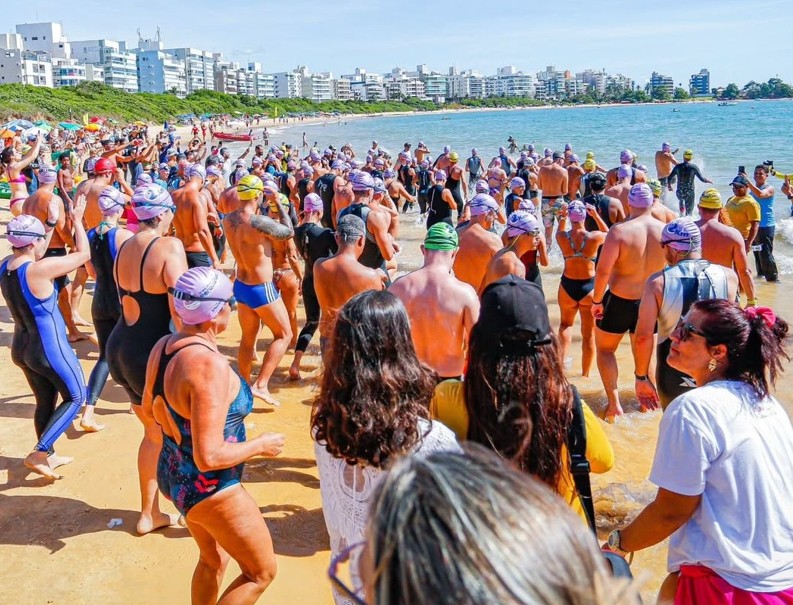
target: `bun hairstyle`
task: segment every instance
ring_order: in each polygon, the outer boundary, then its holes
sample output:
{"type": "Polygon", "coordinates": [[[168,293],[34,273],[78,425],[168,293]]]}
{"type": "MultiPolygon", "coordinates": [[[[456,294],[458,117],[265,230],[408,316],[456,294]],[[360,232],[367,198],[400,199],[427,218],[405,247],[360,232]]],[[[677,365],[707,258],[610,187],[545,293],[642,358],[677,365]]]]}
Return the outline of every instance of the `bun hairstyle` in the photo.
{"type": "Polygon", "coordinates": [[[703,314],[701,328],[709,345],[713,346],[721,344],[727,346],[727,365],[724,378],[745,382],[752,386],[760,397],[765,397],[783,369],[783,362],[790,360],[787,344],[787,339],[789,327],[786,321],[776,316],[772,309],[765,307],[749,307],[744,310],[736,303],[721,299],[697,301],[692,307],[703,314]]]}

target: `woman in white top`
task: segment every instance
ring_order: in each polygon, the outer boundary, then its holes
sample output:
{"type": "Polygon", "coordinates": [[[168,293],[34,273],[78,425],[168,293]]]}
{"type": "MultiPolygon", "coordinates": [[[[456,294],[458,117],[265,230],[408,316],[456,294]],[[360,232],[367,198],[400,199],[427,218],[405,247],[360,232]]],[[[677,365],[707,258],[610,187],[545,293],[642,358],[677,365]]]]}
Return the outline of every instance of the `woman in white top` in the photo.
{"type": "Polygon", "coordinates": [[[793,604],[793,431],[789,417],[769,391],[788,356],[785,345],[789,325],[768,308],[742,308],[726,300],[706,300],[695,303],[673,332],[668,365],[693,377],[698,387],[674,399],[664,413],[650,480],[660,488],[655,499],[630,525],[609,535],[609,547],[622,552],[645,549],[671,536],[668,555],[669,576],[662,587],[659,602],[679,605],[720,603],[793,604]]]}
{"type": "MultiPolygon", "coordinates": [[[[339,312],[331,339],[328,363],[323,376],[321,390],[312,412],[312,426],[324,513],[333,557],[349,547],[364,540],[370,496],[389,463],[400,456],[408,454],[426,455],[431,452],[443,450],[459,451],[454,434],[444,426],[429,419],[429,404],[437,379],[433,372],[418,360],[411,336],[407,313],[398,298],[386,291],[366,291],[352,298],[339,312]]],[[[354,602],[334,592],[337,605],[354,602]]],[[[357,561],[353,561],[351,568],[357,570],[357,561]]]]}

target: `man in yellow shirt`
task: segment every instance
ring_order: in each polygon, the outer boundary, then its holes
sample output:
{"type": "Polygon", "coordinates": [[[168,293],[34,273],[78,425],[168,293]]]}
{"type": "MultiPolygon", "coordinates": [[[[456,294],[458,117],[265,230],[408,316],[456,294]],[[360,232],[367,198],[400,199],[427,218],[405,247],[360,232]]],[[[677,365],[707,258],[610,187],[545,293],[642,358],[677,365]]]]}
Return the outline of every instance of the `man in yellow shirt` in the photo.
{"type": "Polygon", "coordinates": [[[732,224],[741,234],[744,240],[746,253],[750,251],[758,232],[761,218],[761,210],[759,204],[748,194],[749,182],[745,176],[737,175],[731,183],[734,195],[728,199],[725,208],[732,224]]]}

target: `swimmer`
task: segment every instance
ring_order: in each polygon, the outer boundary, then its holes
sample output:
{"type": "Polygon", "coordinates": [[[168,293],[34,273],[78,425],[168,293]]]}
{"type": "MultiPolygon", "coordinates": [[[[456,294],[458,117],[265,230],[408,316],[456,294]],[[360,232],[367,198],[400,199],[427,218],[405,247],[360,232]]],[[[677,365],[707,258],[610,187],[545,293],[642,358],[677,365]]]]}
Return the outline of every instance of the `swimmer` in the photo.
{"type": "Polygon", "coordinates": [[[667,187],[668,191],[672,191],[672,183],[677,179],[676,195],[679,201],[679,209],[680,215],[690,215],[693,210],[695,199],[695,177],[705,183],[712,184],[712,181],[706,178],[702,175],[698,166],[692,162],[694,155],[693,150],[687,149],[683,155],[683,162],[675,165],[672,170],[668,178],[667,187]]]}
{"type": "Polygon", "coordinates": [[[622,164],[616,171],[616,181],[605,189],[604,194],[608,197],[618,199],[622,205],[624,216],[630,216],[629,194],[632,188],[633,174],[631,166],[627,164],[622,164]]]}
{"type": "Polygon", "coordinates": [[[592,293],[594,288],[595,266],[597,254],[605,239],[608,228],[599,215],[595,207],[575,200],[569,204],[560,215],[559,228],[556,234],[556,239],[564,259],[564,267],[560,281],[557,297],[561,315],[560,319],[559,336],[562,360],[566,363],[572,340],[572,328],[577,314],[581,318],[582,364],[582,376],[589,377],[595,354],[594,321],[591,313],[592,293]],[[585,218],[591,218],[600,229],[590,232],[585,229],[585,218]],[[566,230],[568,219],[571,224],[570,231],[566,230]]]}
{"type": "Polygon", "coordinates": [[[271,537],[257,504],[240,483],[245,462],[255,456],[274,457],[282,452],[284,435],[265,433],[248,440],[244,422],[253,407],[253,396],[246,382],[231,369],[225,355],[218,351],[217,336],[228,327],[233,286],[224,275],[207,267],[189,269],[180,276],[171,290],[181,327],[176,334],[165,336],[155,345],[147,370],[142,410],[147,419],[161,430],[163,437],[157,465],[157,485],[164,496],[172,501],[182,515],[199,549],[199,557],[191,587],[195,602],[217,602],[228,559],[234,557],[242,571],[220,598],[253,604],[275,577],[276,563],[271,537]]]}
{"type": "Polygon", "coordinates": [[[397,173],[391,170],[386,170],[384,173],[384,184],[388,195],[397,210],[401,199],[405,200],[404,204],[402,208],[402,213],[406,213],[408,209],[413,207],[417,199],[407,191],[405,187],[397,178],[397,173]]]}
{"type": "Polygon", "coordinates": [[[456,278],[477,290],[481,283],[491,259],[502,247],[500,237],[491,231],[500,211],[500,207],[493,197],[485,193],[479,193],[468,203],[468,210],[470,214],[470,222],[458,229],[459,244],[456,254],[453,259],[453,268],[456,278]]]}
{"type": "Polygon", "coordinates": [[[10,209],[12,216],[17,216],[22,213],[22,204],[28,197],[27,179],[21,172],[30,166],[38,157],[42,142],[42,137],[40,133],[34,143],[24,155],[20,154],[14,146],[7,147],[0,152],[0,167],[3,174],[8,180],[10,187],[10,209]]]}
{"type": "Polygon", "coordinates": [[[614,422],[616,417],[623,414],[618,391],[618,370],[616,351],[625,333],[630,333],[630,340],[634,343],[639,306],[644,285],[648,277],[665,266],[665,258],[661,243],[661,235],[664,224],[652,216],[653,193],[645,183],[632,186],[629,197],[630,209],[630,219],[609,228],[597,265],[591,312],[596,321],[596,332],[597,366],[606,392],[608,403],[605,416],[607,422],[614,422]]]}
{"type": "Polygon", "coordinates": [[[541,214],[544,227],[546,241],[551,241],[554,223],[560,212],[564,203],[564,197],[569,191],[569,177],[568,172],[564,167],[564,153],[556,151],[551,154],[552,162],[539,168],[538,186],[542,193],[541,214]]]}
{"type": "Polygon", "coordinates": [[[421,247],[424,260],[423,267],[404,276],[394,282],[388,290],[405,304],[418,359],[436,372],[440,380],[455,378],[459,379],[465,371],[466,349],[469,334],[478,317],[479,311],[479,300],[475,289],[454,276],[451,270],[458,250],[458,234],[449,224],[439,223],[429,229],[421,247]]]}
{"type": "Polygon", "coordinates": [[[459,155],[455,152],[449,153],[449,164],[447,173],[446,188],[451,191],[453,197],[456,203],[458,215],[458,224],[460,221],[465,201],[468,197],[468,186],[464,176],[463,168],[458,164],[459,160],[459,155]]]}
{"type": "Polygon", "coordinates": [[[570,201],[579,199],[580,193],[581,178],[584,176],[585,172],[582,166],[580,165],[578,155],[572,154],[566,157],[568,176],[568,188],[567,199],[570,201]]]}
{"type": "Polygon", "coordinates": [[[673,169],[679,162],[675,156],[676,150],[672,151],[670,143],[663,142],[660,150],[655,152],[655,162],[657,177],[665,193],[670,183],[670,176],[673,169]]]}
{"type": "Polygon", "coordinates": [[[624,166],[631,171],[631,178],[629,184],[631,186],[637,183],[646,182],[647,178],[646,173],[638,168],[636,164],[636,154],[628,149],[624,149],[620,154],[620,166],[613,168],[606,173],[608,187],[610,187],[621,180],[618,174],[619,167],[624,166]]]}
{"type": "MultiPolygon", "coordinates": [[[[273,283],[278,290],[288,313],[292,336],[289,348],[294,348],[298,337],[297,322],[297,309],[303,278],[303,269],[300,265],[298,253],[295,246],[294,237],[283,240],[272,240],[272,247],[273,283]]],[[[277,206],[278,202],[268,200],[267,212],[269,217],[277,222],[280,214],[277,206]]],[[[315,202],[318,194],[310,193],[305,197],[314,196],[310,198],[315,202]]]]}
{"type": "Polygon", "coordinates": [[[176,236],[183,244],[187,259],[188,267],[202,266],[220,269],[220,261],[217,255],[208,222],[207,202],[202,193],[206,176],[206,169],[201,164],[193,164],[186,169],[186,182],[185,186],[173,192],[172,197],[176,210],[174,214],[173,225],[176,236]]]}
{"type": "Polygon", "coordinates": [[[170,232],[175,207],[170,195],[165,189],[153,184],[136,189],[131,201],[134,213],[140,221],[138,232],[121,246],[117,253],[114,267],[115,279],[121,303],[121,316],[106,342],[106,354],[111,376],[126,392],[132,404],[132,409],[144,426],[144,435],[138,451],[138,468],[141,496],[141,513],[136,525],[137,532],[142,535],[177,522],[178,518],[160,511],[156,480],[157,460],[162,442],[162,431],[142,413],[141,407],[149,355],[158,340],[170,332],[171,319],[178,328],[179,321],[173,310],[173,300],[167,291],[188,268],[182,241],[166,235],[170,232]]]}
{"type": "Polygon", "coordinates": [[[109,375],[109,369],[106,353],[107,341],[121,315],[121,307],[115,282],[113,269],[118,249],[135,234],[118,226],[118,221],[127,204],[124,194],[109,185],[99,197],[99,207],[103,214],[103,219],[98,226],[87,233],[90,252],[89,272],[96,282],[91,309],[92,319],[98,339],[99,357],[90,375],[87,387],[87,401],[79,426],[86,432],[95,432],[103,429],[104,425],[95,422],[94,417],[95,406],[109,375]]]}
{"type": "Polygon", "coordinates": [[[269,381],[287,349],[292,338],[288,313],[277,289],[273,283],[273,267],[271,261],[273,242],[290,239],[294,234],[291,221],[282,204],[277,204],[279,221],[256,213],[264,191],[264,185],[258,177],[249,174],[237,183],[237,191],[241,207],[225,216],[223,223],[231,251],[237,261],[237,278],[234,284],[234,292],[239,306],[238,317],[242,332],[238,356],[239,369],[245,381],[251,382],[252,358],[261,321],[273,332],[273,340],[265,354],[259,374],[252,386],[253,395],[271,405],[280,405],[269,389],[269,381]]]}
{"type": "Polygon", "coordinates": [[[314,285],[318,302],[321,310],[320,329],[320,346],[323,362],[327,361],[329,340],[333,332],[336,316],[345,303],[357,294],[369,290],[382,290],[389,278],[382,269],[373,269],[358,262],[364,251],[367,234],[366,225],[361,218],[353,214],[340,217],[335,237],[338,248],[337,253],[331,257],[318,260],[314,266],[314,285]]]}
{"type": "MultiPolygon", "coordinates": [[[[619,199],[607,196],[604,192],[607,182],[604,173],[593,173],[588,180],[591,193],[583,198],[584,204],[593,206],[599,216],[609,229],[614,224],[625,221],[625,213],[621,202],[619,199]]],[[[588,231],[595,231],[600,229],[595,219],[588,215],[585,221],[585,226],[588,231]]]]}
{"type": "Polygon", "coordinates": [[[75,224],[74,252],[67,256],[44,258],[57,216],[62,212],[56,200],[50,199],[45,223],[30,215],[18,215],[7,224],[7,238],[12,247],[12,254],[4,259],[0,267],[0,289],[14,321],[14,331],[11,343],[11,359],[22,370],[35,398],[34,425],[38,441],[33,451],[25,458],[24,463],[30,470],[49,479],[60,479],[54,469],[71,462],[72,458],[55,455],[53,444],[71,425],[72,420],[85,399],[85,382],[80,364],[66,337],[66,327],[57,305],[58,292],[52,280],[74,270],[89,259],[88,242],[82,226],[85,198],[80,196],[69,217],[75,224]],[[63,399],[62,403],[56,404],[59,396],[63,399]]]}
{"type": "Polygon", "coordinates": [[[547,266],[548,262],[544,239],[540,231],[540,225],[535,215],[524,210],[518,210],[511,214],[502,238],[504,247],[493,256],[488,264],[485,274],[478,290],[480,296],[488,285],[510,274],[526,279],[541,286],[538,263],[547,266]]]}
{"type": "Polygon", "coordinates": [[[654,200],[652,208],[652,215],[665,224],[667,224],[676,219],[678,215],[671,209],[664,205],[661,198],[664,191],[664,187],[658,179],[649,179],[647,183],[653,194],[654,200]]]}
{"type": "Polygon", "coordinates": [[[443,222],[453,226],[452,211],[457,209],[457,203],[451,191],[445,187],[447,176],[444,170],[436,170],[433,176],[435,184],[429,189],[427,194],[428,206],[426,225],[427,229],[438,223],[443,222]]]}
{"type": "Polygon", "coordinates": [[[698,212],[701,218],[695,223],[701,232],[702,242],[702,258],[706,260],[734,270],[738,277],[742,291],[747,297],[747,306],[756,306],[757,302],[754,283],[752,277],[752,272],[749,266],[743,239],[738,231],[728,223],[721,196],[718,190],[713,188],[705,190],[701,195],[698,204],[698,212]]]}

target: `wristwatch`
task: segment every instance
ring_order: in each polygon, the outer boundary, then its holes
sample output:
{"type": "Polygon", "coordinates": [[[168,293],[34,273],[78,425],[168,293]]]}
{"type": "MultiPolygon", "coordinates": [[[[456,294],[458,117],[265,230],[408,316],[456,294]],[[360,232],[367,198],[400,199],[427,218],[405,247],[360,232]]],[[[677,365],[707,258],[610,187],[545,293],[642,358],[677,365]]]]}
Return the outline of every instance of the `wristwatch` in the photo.
{"type": "Polygon", "coordinates": [[[635,374],[635,380],[638,381],[649,381],[649,376],[647,375],[639,375],[635,374]]]}
{"type": "Polygon", "coordinates": [[[625,555],[629,553],[621,548],[621,536],[620,531],[615,529],[611,531],[608,537],[607,543],[610,550],[617,552],[618,554],[625,555]]]}

